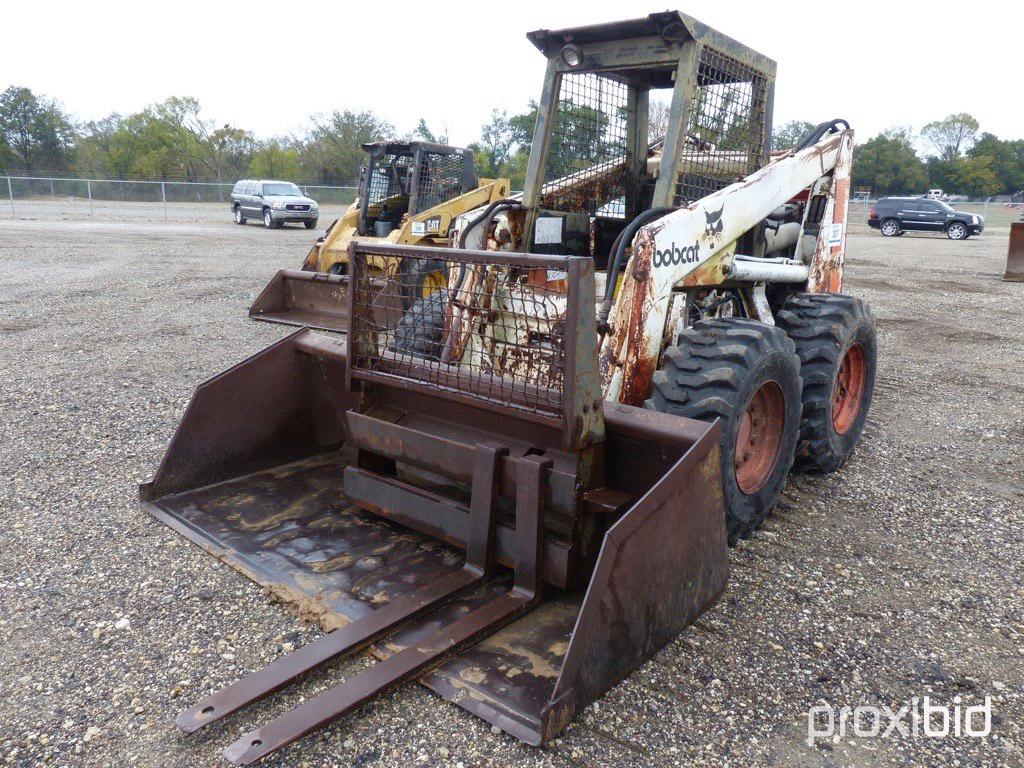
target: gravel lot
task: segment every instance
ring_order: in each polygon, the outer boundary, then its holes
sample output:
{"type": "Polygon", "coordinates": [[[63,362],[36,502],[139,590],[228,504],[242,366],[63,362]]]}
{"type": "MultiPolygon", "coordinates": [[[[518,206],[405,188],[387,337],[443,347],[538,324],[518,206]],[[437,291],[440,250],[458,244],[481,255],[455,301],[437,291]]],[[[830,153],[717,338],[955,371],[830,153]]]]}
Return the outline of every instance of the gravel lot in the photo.
{"type": "MultiPolygon", "coordinates": [[[[734,574],[725,598],[696,625],[587,711],[547,750],[530,749],[416,685],[382,699],[352,718],[268,758],[264,765],[439,765],[486,766],[776,765],[781,766],[1024,765],[1024,546],[1020,532],[1024,523],[1024,285],[1001,283],[1008,230],[994,229],[964,243],[919,234],[888,241],[863,229],[849,238],[848,290],[869,300],[877,314],[882,357],[873,412],[861,448],[844,471],[828,477],[795,476],[765,529],[733,552],[734,574]],[[816,703],[899,705],[925,693],[946,705],[959,695],[966,706],[992,696],[993,726],[989,739],[849,738],[806,745],[807,709],[816,703]]],[[[206,733],[184,738],[172,725],[174,714],[193,700],[317,635],[251,583],[138,510],[135,486],[153,472],[196,383],[265,346],[286,330],[246,320],[245,308],[276,268],[298,265],[313,238],[303,229],[272,231],[212,221],[198,224],[0,220],[0,356],[4,378],[0,409],[0,762],[17,766],[221,766],[219,747],[291,703],[369,662],[357,658],[206,733]]]]}

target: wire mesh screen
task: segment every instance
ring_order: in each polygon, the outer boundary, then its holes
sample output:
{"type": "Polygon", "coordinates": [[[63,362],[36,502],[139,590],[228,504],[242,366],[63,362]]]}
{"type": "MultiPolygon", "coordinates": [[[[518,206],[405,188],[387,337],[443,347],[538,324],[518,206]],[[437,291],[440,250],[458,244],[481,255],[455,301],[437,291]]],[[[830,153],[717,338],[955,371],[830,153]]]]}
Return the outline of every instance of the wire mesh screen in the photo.
{"type": "MultiPolygon", "coordinates": [[[[373,274],[372,264],[380,263],[380,256],[369,246],[355,248],[354,307],[349,355],[352,374],[356,379],[413,382],[423,387],[557,419],[562,413],[566,358],[566,331],[570,302],[567,273],[544,267],[545,262],[531,256],[527,266],[516,266],[507,258],[490,263],[471,258],[466,252],[447,258],[420,248],[405,248],[385,275],[373,274]]],[[[558,266],[557,256],[548,266],[558,266]]]]}
{"type": "Polygon", "coordinates": [[[703,48],[699,63],[695,96],[691,108],[686,149],[681,159],[681,167],[675,201],[677,205],[683,205],[719,190],[763,166],[767,159],[765,139],[768,81],[762,73],[724,54],[709,48],[703,48]]]}
{"type": "Polygon", "coordinates": [[[628,111],[628,85],[610,76],[591,73],[571,73],[562,75],[557,105],[553,119],[542,193],[542,207],[562,211],[579,211],[594,215],[622,218],[626,214],[621,203],[625,195],[628,111]]]}
{"type": "Polygon", "coordinates": [[[381,154],[372,158],[368,169],[369,177],[367,181],[368,205],[374,205],[394,197],[404,197],[408,195],[411,172],[412,156],[405,154],[381,154]]]}
{"type": "Polygon", "coordinates": [[[409,214],[416,214],[447,201],[467,191],[472,184],[471,180],[467,179],[467,157],[461,153],[424,152],[415,192],[415,201],[409,214]]]}

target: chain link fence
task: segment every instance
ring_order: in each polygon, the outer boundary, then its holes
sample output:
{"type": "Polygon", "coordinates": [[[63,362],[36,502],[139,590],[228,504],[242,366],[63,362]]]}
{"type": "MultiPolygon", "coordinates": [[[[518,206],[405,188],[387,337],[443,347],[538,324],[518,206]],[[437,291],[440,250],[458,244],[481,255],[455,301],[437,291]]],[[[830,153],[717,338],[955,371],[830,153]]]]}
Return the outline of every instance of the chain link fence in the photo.
{"type": "MultiPolygon", "coordinates": [[[[233,183],[217,183],[170,181],[142,181],[14,176],[0,176],[0,218],[21,219],[82,220],[158,220],[182,222],[229,221],[229,210],[233,183]]],[[[299,184],[304,194],[319,202],[322,218],[337,218],[356,197],[358,187],[299,184]]]]}
{"type": "MultiPolygon", "coordinates": [[[[136,181],[47,177],[0,176],[0,219],[83,220],[131,221],[148,220],[175,222],[222,222],[230,217],[229,205],[233,183],[217,183],[170,181],[136,181]]],[[[1024,191],[1016,194],[970,199],[954,195],[947,201],[955,208],[984,216],[987,228],[1006,228],[1024,215],[1024,191]]],[[[304,193],[317,201],[326,224],[341,216],[345,209],[357,196],[358,187],[299,184],[304,193]]],[[[850,222],[866,225],[870,210],[876,201],[875,197],[854,191],[850,204],[850,222]]]]}

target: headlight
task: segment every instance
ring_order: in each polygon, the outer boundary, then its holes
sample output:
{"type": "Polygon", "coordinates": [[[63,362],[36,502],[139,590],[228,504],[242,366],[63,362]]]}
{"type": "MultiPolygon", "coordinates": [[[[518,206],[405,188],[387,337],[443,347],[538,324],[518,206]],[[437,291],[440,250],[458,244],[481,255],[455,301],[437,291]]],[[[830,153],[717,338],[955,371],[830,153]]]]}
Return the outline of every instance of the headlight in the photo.
{"type": "Polygon", "coordinates": [[[582,62],[582,51],[575,45],[569,44],[564,46],[561,52],[561,57],[566,65],[574,68],[579,66],[582,62]]]}
{"type": "Polygon", "coordinates": [[[318,210],[318,204],[315,202],[311,202],[310,206],[311,210],[315,211],[318,210]]]}
{"type": "Polygon", "coordinates": [[[972,222],[975,224],[979,224],[981,220],[979,216],[977,215],[972,215],[972,222]]]}
{"type": "Polygon", "coordinates": [[[270,207],[275,210],[283,210],[286,208],[286,204],[283,202],[273,202],[270,207]]]}

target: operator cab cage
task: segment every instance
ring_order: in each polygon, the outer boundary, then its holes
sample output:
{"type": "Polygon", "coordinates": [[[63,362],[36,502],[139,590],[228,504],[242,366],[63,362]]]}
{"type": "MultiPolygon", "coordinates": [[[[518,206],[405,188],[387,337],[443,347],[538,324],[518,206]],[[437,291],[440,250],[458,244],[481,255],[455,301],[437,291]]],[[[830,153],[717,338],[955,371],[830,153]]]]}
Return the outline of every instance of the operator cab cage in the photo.
{"type": "Polygon", "coordinates": [[[592,220],[594,258],[639,213],[652,207],[675,207],[700,199],[763,167],[768,162],[776,62],[681,12],[672,11],[621,22],[529,33],[528,38],[549,59],[533,137],[533,146],[523,194],[529,247],[540,241],[534,228],[541,209],[569,216],[585,214],[592,220]],[[649,107],[662,90],[668,103],[668,121],[651,126],[649,107]]]}
{"type": "Polygon", "coordinates": [[[361,201],[358,230],[360,235],[375,235],[375,223],[389,222],[391,228],[398,228],[405,214],[415,215],[469,191],[478,186],[472,152],[467,149],[420,141],[380,141],[363,144],[362,149],[367,152],[367,161],[361,172],[359,196],[361,201]]]}

